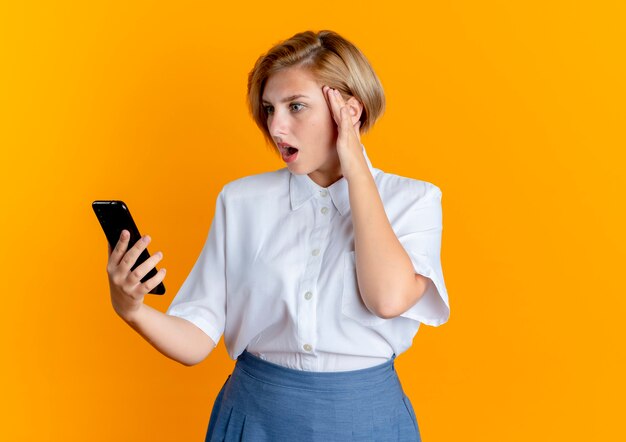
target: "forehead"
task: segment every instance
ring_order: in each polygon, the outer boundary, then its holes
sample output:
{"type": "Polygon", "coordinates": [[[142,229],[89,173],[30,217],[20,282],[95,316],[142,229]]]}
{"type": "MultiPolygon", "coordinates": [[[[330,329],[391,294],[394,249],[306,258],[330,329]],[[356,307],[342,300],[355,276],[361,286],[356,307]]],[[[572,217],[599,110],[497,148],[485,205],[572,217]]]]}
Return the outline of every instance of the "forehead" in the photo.
{"type": "Polygon", "coordinates": [[[309,95],[317,90],[321,95],[321,86],[313,75],[309,70],[300,68],[285,68],[271,75],[267,81],[263,93],[262,99],[271,102],[278,101],[287,96],[299,94],[304,94],[309,95]]]}

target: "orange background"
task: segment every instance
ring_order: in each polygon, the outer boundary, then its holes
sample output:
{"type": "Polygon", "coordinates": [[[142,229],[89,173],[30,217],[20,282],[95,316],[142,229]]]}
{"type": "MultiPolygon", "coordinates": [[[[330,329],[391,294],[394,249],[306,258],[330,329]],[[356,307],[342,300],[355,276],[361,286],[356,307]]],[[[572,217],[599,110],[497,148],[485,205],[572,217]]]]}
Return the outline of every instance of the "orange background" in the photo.
{"type": "Polygon", "coordinates": [[[357,44],[373,63],[386,91],[389,109],[371,134],[363,138],[373,165],[386,171],[432,182],[443,190],[442,264],[451,302],[451,321],[438,328],[422,326],[411,349],[397,359],[398,372],[414,405],[424,441],[543,441],[624,440],[624,287],[618,279],[625,263],[624,159],[626,10],[623,1],[459,1],[406,3],[325,1],[302,3],[281,0],[273,2],[82,2],[3,2],[0,8],[1,281],[3,298],[0,439],[10,441],[172,441],[203,440],[212,403],[233,365],[221,345],[203,364],[188,368],[165,358],[118,318],[111,307],[105,270],[107,251],[104,236],[89,204],[96,199],[126,200],[141,230],[154,238],[150,251],[163,250],[167,295],[146,297],[146,302],[164,312],[198,256],[212,219],[216,195],[225,183],[242,176],[280,168],[285,165],[267,150],[245,107],[246,79],[257,57],[275,43],[303,30],[334,29],[357,44]]]}

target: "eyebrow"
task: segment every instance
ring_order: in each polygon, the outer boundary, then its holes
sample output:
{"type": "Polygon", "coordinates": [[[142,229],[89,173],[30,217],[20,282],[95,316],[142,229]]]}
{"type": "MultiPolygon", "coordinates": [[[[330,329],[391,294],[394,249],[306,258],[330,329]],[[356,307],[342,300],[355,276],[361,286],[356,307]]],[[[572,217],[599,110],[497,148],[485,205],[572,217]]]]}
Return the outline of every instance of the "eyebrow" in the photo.
{"type": "MultiPolygon", "coordinates": [[[[282,99],[281,102],[288,102],[298,98],[309,98],[308,96],[301,94],[297,94],[295,95],[289,96],[282,99]]],[[[270,102],[264,99],[262,99],[263,104],[264,103],[271,104],[270,102]]]]}

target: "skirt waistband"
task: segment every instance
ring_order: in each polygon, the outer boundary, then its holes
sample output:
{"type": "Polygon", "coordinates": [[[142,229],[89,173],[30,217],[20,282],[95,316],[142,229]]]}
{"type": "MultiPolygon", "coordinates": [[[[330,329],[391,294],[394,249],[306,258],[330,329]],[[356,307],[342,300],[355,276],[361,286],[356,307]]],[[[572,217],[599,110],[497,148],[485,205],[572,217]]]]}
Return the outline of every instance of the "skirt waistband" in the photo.
{"type": "Polygon", "coordinates": [[[292,369],[266,361],[244,350],[237,360],[235,368],[241,370],[250,376],[266,383],[292,388],[301,388],[309,390],[326,391],[339,391],[363,388],[370,388],[374,385],[385,381],[395,374],[394,355],[387,361],[379,365],[363,369],[337,372],[315,372],[292,369]]]}

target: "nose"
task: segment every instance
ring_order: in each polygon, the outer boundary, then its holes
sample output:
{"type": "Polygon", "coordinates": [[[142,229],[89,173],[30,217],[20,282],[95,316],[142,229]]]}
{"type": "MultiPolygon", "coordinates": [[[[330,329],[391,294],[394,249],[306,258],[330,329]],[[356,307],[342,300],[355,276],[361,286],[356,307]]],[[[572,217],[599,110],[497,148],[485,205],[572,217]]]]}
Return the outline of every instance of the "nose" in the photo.
{"type": "Polygon", "coordinates": [[[274,113],[271,114],[268,119],[268,129],[270,133],[273,137],[278,138],[287,134],[288,128],[288,116],[283,114],[280,109],[275,109],[274,113]]]}

